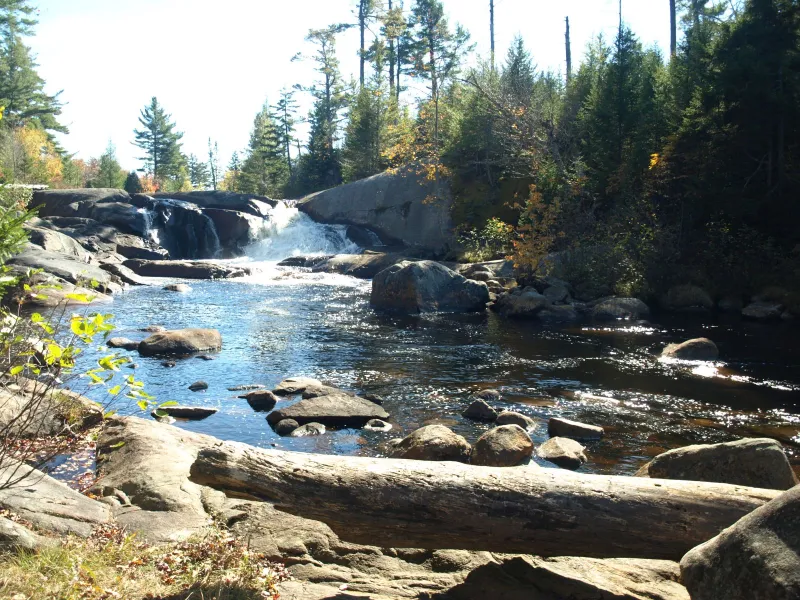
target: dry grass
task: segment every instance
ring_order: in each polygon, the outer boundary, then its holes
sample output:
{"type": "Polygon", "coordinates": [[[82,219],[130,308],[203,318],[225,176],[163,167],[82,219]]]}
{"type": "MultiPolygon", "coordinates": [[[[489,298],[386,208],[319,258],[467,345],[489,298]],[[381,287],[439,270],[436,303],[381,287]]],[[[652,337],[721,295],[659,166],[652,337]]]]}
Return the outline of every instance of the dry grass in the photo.
{"type": "Polygon", "coordinates": [[[97,529],[89,539],[67,538],[55,546],[32,553],[25,552],[0,556],[0,600],[117,600],[277,600],[278,594],[275,585],[287,577],[282,566],[269,562],[261,555],[249,552],[244,544],[222,529],[212,528],[203,535],[185,542],[156,546],[146,544],[112,526],[106,526],[97,529]]]}

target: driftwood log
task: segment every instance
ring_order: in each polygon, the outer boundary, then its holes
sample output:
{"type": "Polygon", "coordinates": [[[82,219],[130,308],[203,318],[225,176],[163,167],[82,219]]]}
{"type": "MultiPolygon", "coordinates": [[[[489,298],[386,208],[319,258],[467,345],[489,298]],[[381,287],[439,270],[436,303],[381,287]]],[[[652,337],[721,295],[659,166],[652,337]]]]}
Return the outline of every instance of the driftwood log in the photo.
{"type": "Polygon", "coordinates": [[[532,466],[509,468],[476,467],[457,463],[321,455],[257,449],[240,443],[224,443],[201,450],[191,470],[192,481],[234,494],[273,502],[282,511],[327,523],[340,538],[350,542],[383,547],[478,550],[548,556],[627,557],[679,560],[688,550],[713,537],[745,515],[778,495],[777,491],[714,483],[581,474],[532,466]]]}

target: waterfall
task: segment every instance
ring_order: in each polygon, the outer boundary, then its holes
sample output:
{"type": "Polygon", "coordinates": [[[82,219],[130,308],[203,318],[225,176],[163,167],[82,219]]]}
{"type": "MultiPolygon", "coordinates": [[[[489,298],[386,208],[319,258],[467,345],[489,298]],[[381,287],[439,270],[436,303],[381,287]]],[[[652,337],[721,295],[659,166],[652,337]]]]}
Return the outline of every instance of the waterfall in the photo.
{"type": "Polygon", "coordinates": [[[139,209],[144,212],[148,238],[167,249],[172,259],[199,258],[218,258],[221,254],[221,243],[213,220],[196,205],[185,201],[167,198],[157,198],[153,209],[139,209]]]}
{"type": "Polygon", "coordinates": [[[328,225],[317,223],[293,206],[281,200],[268,214],[261,240],[249,246],[246,255],[253,261],[278,261],[292,256],[305,255],[327,255],[347,253],[359,253],[362,249],[346,237],[346,225],[328,225]]]}

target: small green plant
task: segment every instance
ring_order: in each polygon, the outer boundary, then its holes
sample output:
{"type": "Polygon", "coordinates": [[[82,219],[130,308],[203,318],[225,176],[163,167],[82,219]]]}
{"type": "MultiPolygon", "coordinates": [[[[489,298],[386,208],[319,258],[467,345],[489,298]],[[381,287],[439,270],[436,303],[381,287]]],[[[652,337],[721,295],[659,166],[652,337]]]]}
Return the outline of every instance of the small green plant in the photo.
{"type": "Polygon", "coordinates": [[[511,252],[512,248],[514,227],[497,218],[491,217],[480,230],[474,228],[463,231],[458,238],[465,249],[464,259],[470,262],[477,262],[502,258],[511,252]]]}

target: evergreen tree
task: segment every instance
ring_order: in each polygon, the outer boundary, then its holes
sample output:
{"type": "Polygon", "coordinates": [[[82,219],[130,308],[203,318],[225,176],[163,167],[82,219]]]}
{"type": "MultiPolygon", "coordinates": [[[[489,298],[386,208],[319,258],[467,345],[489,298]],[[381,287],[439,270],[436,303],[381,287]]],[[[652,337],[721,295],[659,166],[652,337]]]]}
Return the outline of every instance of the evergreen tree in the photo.
{"type": "Polygon", "coordinates": [[[139,178],[135,171],[131,171],[128,175],[122,188],[131,195],[135,194],[139,194],[143,192],[143,187],[139,178]]]}
{"type": "Polygon", "coordinates": [[[99,168],[96,177],[86,183],[87,187],[100,188],[108,188],[121,189],[125,181],[125,173],[121,168],[116,158],[116,151],[113,144],[109,142],[107,149],[101,156],[99,160],[99,168]]]}
{"type": "Polygon", "coordinates": [[[280,93],[280,100],[273,108],[276,122],[279,133],[279,139],[289,176],[288,186],[293,189],[296,181],[295,168],[292,160],[291,151],[292,142],[296,141],[294,135],[297,122],[296,114],[298,105],[294,98],[294,91],[283,89],[280,93]]]}
{"type": "Polygon", "coordinates": [[[213,146],[210,136],[208,142],[208,162],[210,181],[213,190],[216,191],[220,182],[220,173],[219,158],[218,143],[214,141],[213,146]]]}
{"type": "Polygon", "coordinates": [[[284,150],[281,144],[280,133],[272,116],[269,105],[265,104],[261,111],[255,117],[246,158],[241,167],[240,187],[244,192],[267,196],[282,197],[288,181],[288,169],[284,156],[284,150]]]}
{"type": "Polygon", "coordinates": [[[192,154],[188,157],[187,165],[188,173],[191,186],[194,189],[204,190],[208,188],[210,184],[210,175],[208,165],[198,159],[196,155],[192,154]]]}
{"type": "Polygon", "coordinates": [[[149,105],[142,109],[139,121],[143,128],[134,130],[135,138],[134,144],[145,152],[145,156],[139,158],[145,163],[145,169],[158,182],[162,183],[180,178],[182,168],[185,162],[182,156],[180,143],[183,133],[175,131],[175,125],[171,120],[171,115],[167,114],[154,96],[149,105]]]}
{"type": "Polygon", "coordinates": [[[532,62],[531,56],[525,47],[522,37],[518,35],[514,39],[508,51],[505,65],[502,71],[501,81],[503,93],[509,97],[512,103],[518,106],[530,106],[535,80],[535,67],[532,62]]]}
{"type": "Polygon", "coordinates": [[[367,60],[366,33],[370,23],[377,19],[377,11],[378,5],[376,0],[356,0],[356,9],[357,25],[359,29],[360,37],[360,47],[359,51],[360,67],[360,73],[359,82],[362,87],[365,83],[365,65],[367,60]]]}
{"type": "Polygon", "coordinates": [[[242,165],[237,151],[234,151],[233,153],[222,183],[222,189],[233,192],[241,192],[241,169],[242,165]]]}

